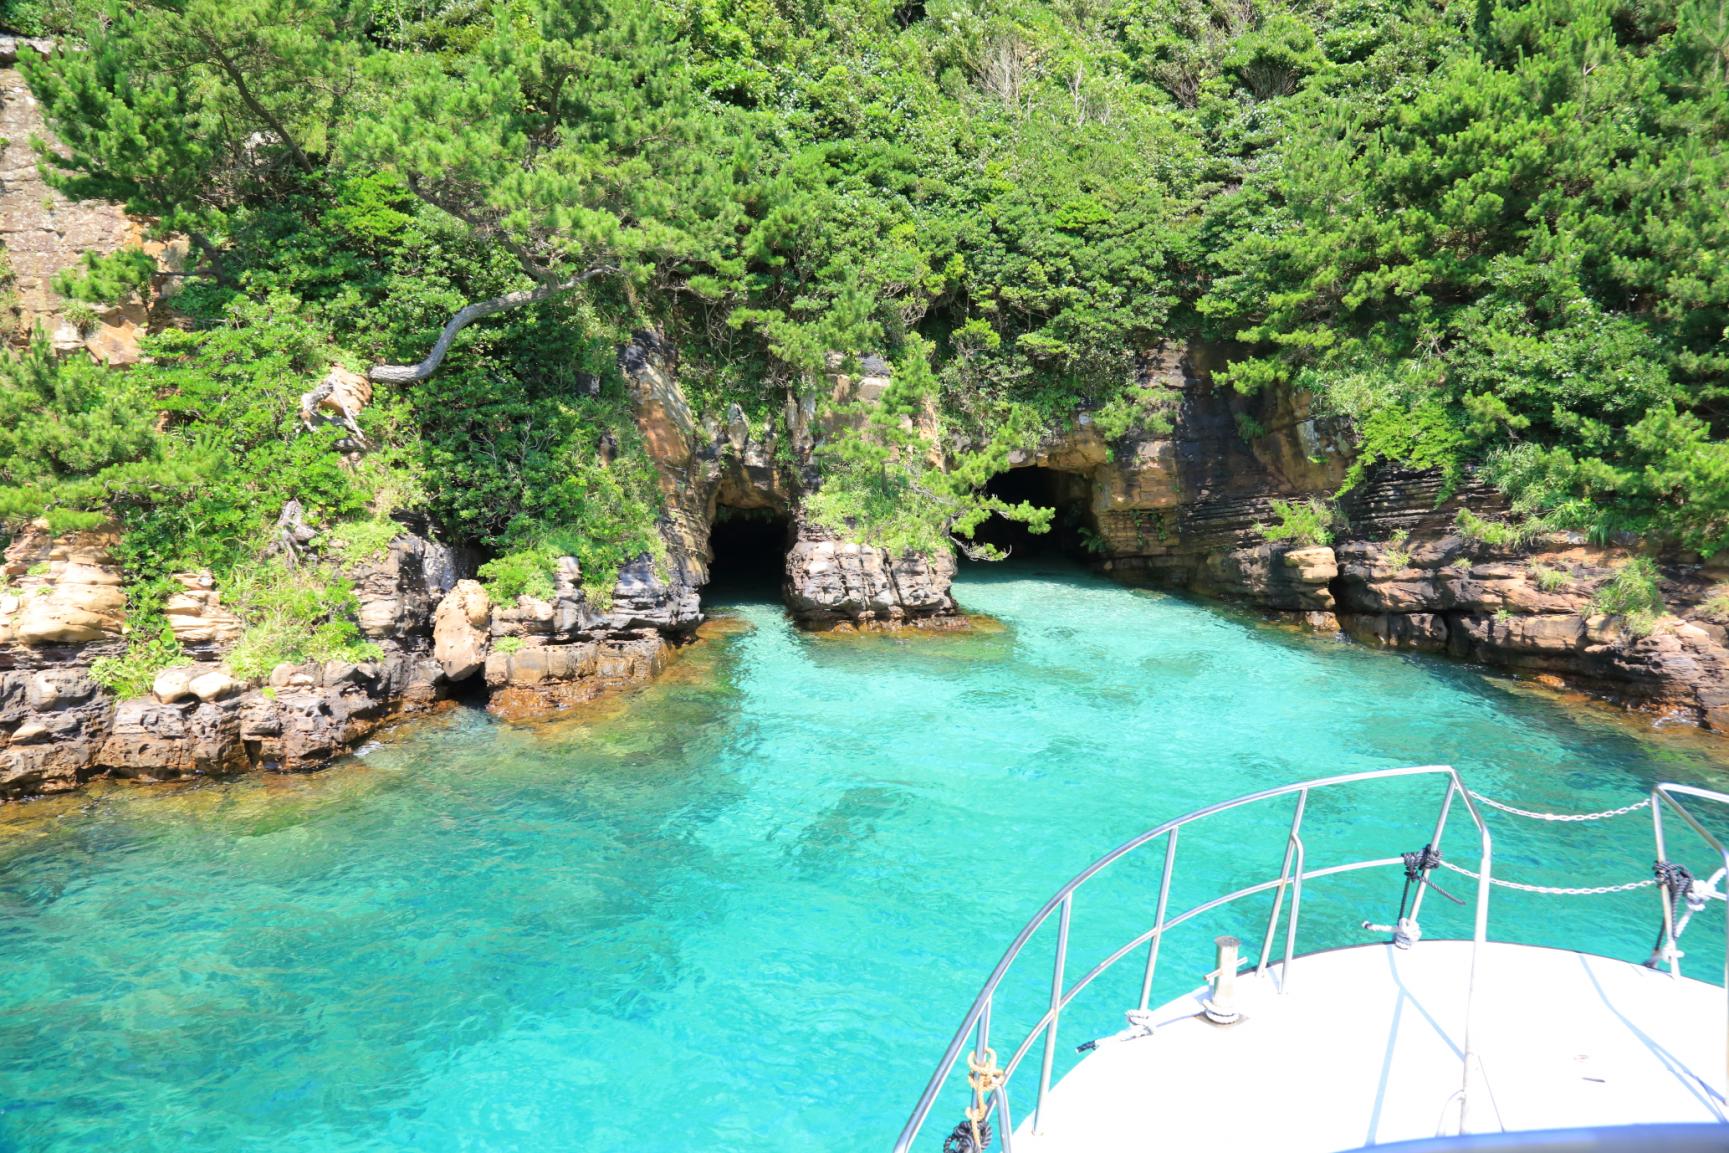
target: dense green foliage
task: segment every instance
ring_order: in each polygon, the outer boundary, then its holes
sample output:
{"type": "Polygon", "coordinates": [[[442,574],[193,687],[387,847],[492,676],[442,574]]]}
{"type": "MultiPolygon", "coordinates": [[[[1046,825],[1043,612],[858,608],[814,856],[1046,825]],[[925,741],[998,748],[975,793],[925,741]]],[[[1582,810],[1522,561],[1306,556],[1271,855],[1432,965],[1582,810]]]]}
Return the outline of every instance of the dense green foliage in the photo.
{"type": "Polygon", "coordinates": [[[1227,233],[1217,276],[1197,305],[1206,317],[1262,351],[1230,371],[1239,388],[1284,384],[1311,390],[1355,421],[1363,437],[1362,465],[1389,458],[1457,471],[1469,460],[1487,459],[1491,478],[1513,495],[1520,518],[1550,527],[1651,530],[1709,553],[1729,543],[1729,453],[1721,425],[1729,411],[1729,159],[1729,13],[1720,2],[1623,5],[1592,0],[1541,0],[1527,4],[1459,5],[1406,15],[1420,71],[1387,69],[1378,54],[1296,102],[1278,164],[1259,171],[1217,215],[1253,213],[1254,225],[1227,233]]]}
{"type": "MultiPolygon", "coordinates": [[[[1109,438],[1169,428],[1168,398],[1136,381],[1136,357],[1165,340],[1230,341],[1235,387],[1307,389],[1360,440],[1347,488],[1383,460],[1438,469],[1454,484],[1476,467],[1514,498],[1511,521],[1461,518],[1468,532],[1509,542],[1547,527],[1633,532],[1708,553],[1729,545],[1729,13],[1724,0],[1247,0],[602,0],[578,6],[542,0],[170,0],[144,5],[10,0],[4,21],[86,40],[27,74],[66,152],[45,162],[66,192],[115,198],[192,238],[196,263],[177,302],[190,327],[153,338],[153,364],[117,374],[22,355],[0,376],[0,517],[79,525],[110,509],[121,515],[140,582],[193,563],[233,575],[259,555],[285,500],[303,503],[322,565],[378,548],[396,517],[425,516],[492,555],[488,577],[499,594],[542,589],[553,556],[574,552],[597,594],[626,561],[656,548],[657,486],[629,421],[615,350],[636,328],[659,328],[680,351],[684,387],[710,415],[738,403],[755,428],[783,423],[788,397],[824,397],[831,356],[889,355],[897,369],[883,406],[837,414],[851,430],[819,448],[825,479],[812,513],[893,548],[935,547],[998,514],[1047,523],[1049,513],[992,502],[982,488],[1015,448],[1086,410],[1109,438]],[[297,400],[332,363],[414,362],[462,305],[538,285],[565,291],[466,328],[436,376],[380,395],[361,419],[367,454],[344,453],[340,426],[302,423],[297,400]]],[[[138,289],[142,269],[124,253],[66,272],[63,290],[94,303],[138,289]]],[[[1323,506],[1288,505],[1267,535],[1318,541],[1333,530],[1323,506]]]]}

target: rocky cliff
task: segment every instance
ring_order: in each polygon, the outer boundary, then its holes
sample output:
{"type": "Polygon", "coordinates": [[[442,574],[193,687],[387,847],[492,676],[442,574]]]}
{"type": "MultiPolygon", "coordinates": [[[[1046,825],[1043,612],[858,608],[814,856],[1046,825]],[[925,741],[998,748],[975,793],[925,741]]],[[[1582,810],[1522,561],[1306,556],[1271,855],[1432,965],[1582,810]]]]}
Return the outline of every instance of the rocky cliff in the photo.
{"type": "MultiPolygon", "coordinates": [[[[814,457],[815,446],[844,418],[829,415],[810,398],[787,401],[783,421],[768,429],[754,429],[736,404],[722,419],[697,420],[676,381],[676,353],[651,334],[640,335],[623,353],[620,361],[631,386],[638,422],[659,472],[666,504],[668,565],[676,584],[690,596],[708,580],[710,531],[722,510],[771,513],[789,521],[791,542],[784,556],[783,596],[791,612],[806,627],[921,625],[960,623],[949,589],[955,569],[953,556],[898,555],[843,537],[810,521],[803,503],[822,481],[814,457]]],[[[833,401],[876,403],[887,383],[887,366],[878,358],[867,356],[857,377],[842,372],[838,361],[828,381],[833,401]]]]}
{"type": "Polygon", "coordinates": [[[149,238],[143,222],[128,217],[118,205],[97,200],[71,200],[42,180],[32,141],[52,141],[35,99],[14,64],[21,57],[54,52],[53,41],[0,36],[0,331],[0,344],[21,344],[39,327],[61,353],[84,353],[103,363],[130,364],[139,360],[139,337],[149,329],[153,307],[177,289],[188,251],[184,241],[163,241],[149,238]],[[125,246],[138,246],[153,256],[162,272],[146,294],[96,309],[73,307],[51,288],[54,274],[76,266],[84,252],[109,254],[125,246]]]}
{"type": "Polygon", "coordinates": [[[1245,398],[1211,386],[1212,351],[1165,348],[1146,358],[1146,385],[1170,393],[1173,431],[1106,445],[1086,418],[1016,463],[1062,470],[1075,476],[1102,569],[1123,580],[1182,588],[1256,607],[1315,629],[1341,632],[1375,646],[1446,653],[1729,732],[1729,563],[1674,557],[1661,564],[1664,613],[1642,629],[1595,609],[1596,595],[1635,555],[1626,547],[1596,547],[1576,536],[1555,534],[1518,547],[1499,547],[1465,537],[1456,526],[1461,507],[1490,518],[1506,513],[1500,494],[1469,477],[1449,492],[1439,475],[1381,466],[1341,500],[1344,527],[1329,544],[1268,543],[1261,528],[1276,521],[1273,500],[1325,497],[1339,490],[1351,457],[1349,441],[1287,394],[1245,398]]]}

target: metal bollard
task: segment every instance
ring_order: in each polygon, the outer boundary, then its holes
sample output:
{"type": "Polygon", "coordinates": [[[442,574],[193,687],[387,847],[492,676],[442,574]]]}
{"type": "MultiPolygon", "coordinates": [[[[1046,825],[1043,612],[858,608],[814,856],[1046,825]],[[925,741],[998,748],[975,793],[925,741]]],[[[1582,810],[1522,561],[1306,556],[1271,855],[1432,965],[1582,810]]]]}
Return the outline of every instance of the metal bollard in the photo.
{"type": "Polygon", "coordinates": [[[1241,963],[1239,959],[1240,940],[1233,936],[1221,936],[1215,939],[1217,954],[1217,966],[1213,974],[1212,995],[1203,1002],[1203,1013],[1212,1023],[1223,1025],[1235,1024],[1243,1018],[1236,1006],[1236,987],[1237,969],[1241,963]]]}

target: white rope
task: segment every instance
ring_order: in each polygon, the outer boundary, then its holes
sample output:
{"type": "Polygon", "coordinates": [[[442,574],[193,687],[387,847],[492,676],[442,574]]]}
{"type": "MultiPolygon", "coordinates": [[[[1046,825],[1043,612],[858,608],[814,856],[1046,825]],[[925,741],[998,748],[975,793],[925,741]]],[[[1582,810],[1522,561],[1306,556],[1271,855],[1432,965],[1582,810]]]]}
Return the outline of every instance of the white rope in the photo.
{"type": "MultiPolygon", "coordinates": [[[[1619,885],[1575,888],[1527,884],[1491,877],[1490,882],[1493,886],[1548,895],[1601,895],[1635,890],[1656,885],[1656,877],[1619,885]]],[[[1444,860],[1440,862],[1443,867],[1474,880],[1480,880],[1479,874],[1444,860]]]]}
{"type": "Polygon", "coordinates": [[[1521,809],[1492,799],[1473,790],[1467,790],[1472,798],[1492,808],[1511,814],[1537,820],[1556,822],[1581,822],[1607,819],[1648,808],[1651,802],[1649,796],[1633,804],[1614,809],[1600,812],[1570,814],[1552,813],[1521,809]]]}

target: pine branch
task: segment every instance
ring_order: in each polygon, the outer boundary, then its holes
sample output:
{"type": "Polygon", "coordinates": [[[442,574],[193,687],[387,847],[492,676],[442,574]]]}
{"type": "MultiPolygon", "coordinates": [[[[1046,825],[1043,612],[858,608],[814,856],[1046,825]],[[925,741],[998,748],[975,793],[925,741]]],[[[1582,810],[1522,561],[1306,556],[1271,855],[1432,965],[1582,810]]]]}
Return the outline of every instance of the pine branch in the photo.
{"type": "Polygon", "coordinates": [[[417,383],[428,378],[438,369],[456,335],[465,327],[475,320],[563,294],[601,274],[618,271],[615,267],[602,265],[590,268],[579,276],[560,282],[545,284],[531,290],[522,290],[468,305],[452,316],[427,357],[414,366],[378,365],[369,370],[367,377],[375,383],[404,384],[417,383]]]}

